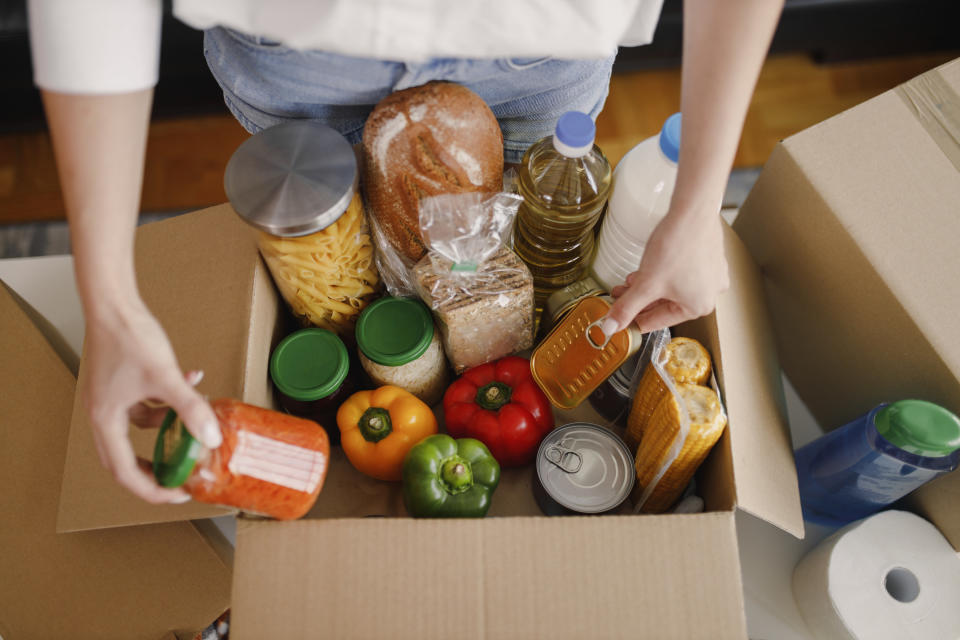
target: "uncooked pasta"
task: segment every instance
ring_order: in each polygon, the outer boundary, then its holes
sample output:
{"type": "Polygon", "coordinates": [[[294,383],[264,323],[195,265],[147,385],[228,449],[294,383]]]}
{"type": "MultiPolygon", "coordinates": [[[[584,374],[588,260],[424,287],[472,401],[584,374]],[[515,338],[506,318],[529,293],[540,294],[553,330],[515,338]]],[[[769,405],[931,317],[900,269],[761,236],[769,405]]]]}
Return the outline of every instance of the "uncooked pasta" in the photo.
{"type": "Polygon", "coordinates": [[[304,323],[331,330],[343,336],[352,335],[356,319],[360,312],[373,298],[378,281],[370,235],[359,194],[355,194],[344,214],[334,223],[318,232],[300,237],[280,237],[260,232],[259,247],[281,294],[297,317],[304,323]]]}

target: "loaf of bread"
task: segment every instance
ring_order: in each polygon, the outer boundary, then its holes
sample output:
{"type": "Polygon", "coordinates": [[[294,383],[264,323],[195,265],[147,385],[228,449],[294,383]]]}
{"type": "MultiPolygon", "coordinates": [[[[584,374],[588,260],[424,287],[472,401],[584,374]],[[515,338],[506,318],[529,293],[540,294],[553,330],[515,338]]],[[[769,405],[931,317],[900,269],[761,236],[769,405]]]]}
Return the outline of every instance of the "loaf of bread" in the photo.
{"type": "Polygon", "coordinates": [[[445,353],[457,374],[467,369],[531,347],[533,343],[534,309],[533,279],[527,266],[509,249],[504,247],[489,260],[481,264],[475,273],[464,273],[453,271],[451,262],[433,252],[415,266],[413,272],[418,295],[432,310],[440,328],[445,353]]]}
{"type": "Polygon", "coordinates": [[[443,194],[473,192],[497,192],[502,190],[503,158],[503,141],[498,122],[490,109],[480,97],[465,87],[448,82],[433,82],[396,92],[381,100],[370,115],[363,131],[364,187],[366,205],[393,247],[412,262],[419,261],[426,252],[419,225],[419,201],[424,197],[443,194]]]}

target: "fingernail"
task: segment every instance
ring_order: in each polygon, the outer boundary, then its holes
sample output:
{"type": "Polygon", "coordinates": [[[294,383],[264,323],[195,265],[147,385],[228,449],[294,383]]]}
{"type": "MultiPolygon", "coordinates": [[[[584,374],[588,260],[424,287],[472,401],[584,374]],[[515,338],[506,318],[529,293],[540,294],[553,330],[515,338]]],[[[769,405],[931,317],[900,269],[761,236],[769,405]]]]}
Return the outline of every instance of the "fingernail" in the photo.
{"type": "Polygon", "coordinates": [[[600,327],[601,331],[607,336],[611,336],[617,332],[619,327],[618,323],[614,319],[607,317],[601,322],[600,327]]]}
{"type": "Polygon", "coordinates": [[[188,494],[183,494],[185,495],[175,497],[170,500],[171,504],[183,504],[191,500],[191,496],[188,494]]]}
{"type": "Polygon", "coordinates": [[[188,373],[188,382],[191,386],[195,386],[199,384],[203,380],[204,374],[204,370],[195,370],[188,373]]]}
{"type": "Polygon", "coordinates": [[[218,425],[215,421],[205,422],[202,429],[204,444],[207,448],[214,449],[218,447],[222,444],[222,436],[218,425]]]}

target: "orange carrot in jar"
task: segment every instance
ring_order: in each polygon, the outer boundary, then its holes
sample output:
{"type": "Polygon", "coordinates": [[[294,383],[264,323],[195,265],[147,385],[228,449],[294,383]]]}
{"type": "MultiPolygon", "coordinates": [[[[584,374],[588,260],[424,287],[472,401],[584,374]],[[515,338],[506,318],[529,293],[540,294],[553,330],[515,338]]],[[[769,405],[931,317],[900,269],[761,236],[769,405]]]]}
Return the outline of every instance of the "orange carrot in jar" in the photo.
{"type": "Polygon", "coordinates": [[[243,511],[285,520],[299,518],[311,508],[322,488],[329,463],[329,441],[325,431],[315,422],[245,404],[232,399],[219,399],[211,402],[223,436],[223,444],[215,450],[207,450],[193,439],[173,412],[169,413],[159,433],[154,459],[154,473],[163,486],[182,486],[197,501],[236,507],[243,511]]]}

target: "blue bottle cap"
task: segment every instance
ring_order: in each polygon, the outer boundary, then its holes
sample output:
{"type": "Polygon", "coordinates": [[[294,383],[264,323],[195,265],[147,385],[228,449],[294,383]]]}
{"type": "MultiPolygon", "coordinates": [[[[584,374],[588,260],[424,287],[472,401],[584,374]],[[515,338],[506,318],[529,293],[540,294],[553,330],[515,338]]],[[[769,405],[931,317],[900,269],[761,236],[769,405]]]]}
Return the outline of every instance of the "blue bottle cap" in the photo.
{"type": "Polygon", "coordinates": [[[678,162],[681,134],[681,113],[678,112],[670,116],[665,122],[662,128],[659,138],[660,147],[664,154],[674,163],[678,162]]]}
{"type": "Polygon", "coordinates": [[[558,119],[555,130],[555,137],[562,144],[573,149],[581,149],[585,147],[591,147],[594,141],[596,130],[594,122],[589,115],[578,111],[568,111],[558,119]]]}

